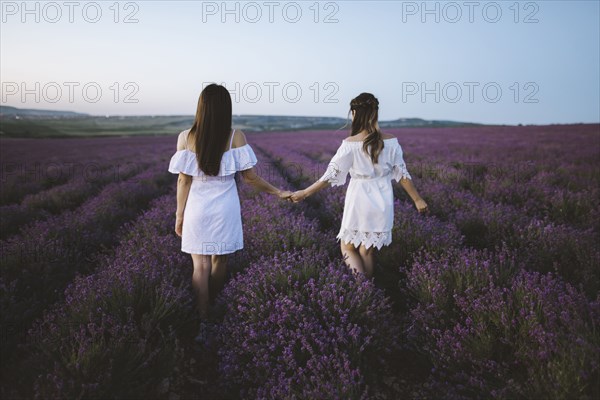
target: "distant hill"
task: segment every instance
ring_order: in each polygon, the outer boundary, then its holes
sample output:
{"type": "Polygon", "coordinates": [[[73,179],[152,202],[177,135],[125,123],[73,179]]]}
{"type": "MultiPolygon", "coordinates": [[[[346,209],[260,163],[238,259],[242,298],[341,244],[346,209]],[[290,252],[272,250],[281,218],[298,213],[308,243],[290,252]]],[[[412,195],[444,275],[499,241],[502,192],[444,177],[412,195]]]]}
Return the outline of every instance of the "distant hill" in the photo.
{"type": "MultiPolygon", "coordinates": [[[[343,118],[331,117],[315,117],[293,116],[255,116],[233,115],[234,124],[241,129],[264,131],[298,130],[315,129],[337,129],[342,127],[347,124],[350,125],[351,121],[343,118]]],[[[395,120],[379,122],[380,127],[385,128],[416,127],[446,126],[469,126],[482,125],[474,123],[440,120],[426,120],[418,118],[403,118],[395,120]]]]}
{"type": "Polygon", "coordinates": [[[270,131],[320,129],[337,129],[342,127],[346,124],[346,120],[342,118],[332,117],[287,116],[236,115],[233,115],[233,123],[237,128],[250,131],[270,131]]]}
{"type": "Polygon", "coordinates": [[[89,114],[80,113],[69,111],[44,110],[34,109],[22,109],[14,107],[8,106],[0,106],[0,118],[5,117],[14,117],[16,116],[25,118],[50,117],[68,117],[82,117],[89,116],[89,114]]]}
{"type": "MultiPolygon", "coordinates": [[[[187,115],[153,116],[95,116],[76,112],[23,109],[6,106],[0,106],[0,137],[77,137],[106,136],[163,135],[172,134],[191,127],[194,117],[187,115]]],[[[244,115],[233,115],[233,127],[250,132],[311,130],[331,130],[340,129],[351,122],[344,118],[332,117],[245,115],[244,115]]],[[[380,126],[384,128],[448,126],[465,126],[480,125],[472,123],[449,121],[430,121],[417,118],[403,118],[391,121],[380,121],[380,126]]]]}
{"type": "Polygon", "coordinates": [[[390,121],[380,121],[379,123],[380,127],[385,128],[413,127],[421,127],[444,126],[474,126],[483,125],[477,123],[463,122],[443,120],[426,120],[418,118],[403,118],[390,121]]]}

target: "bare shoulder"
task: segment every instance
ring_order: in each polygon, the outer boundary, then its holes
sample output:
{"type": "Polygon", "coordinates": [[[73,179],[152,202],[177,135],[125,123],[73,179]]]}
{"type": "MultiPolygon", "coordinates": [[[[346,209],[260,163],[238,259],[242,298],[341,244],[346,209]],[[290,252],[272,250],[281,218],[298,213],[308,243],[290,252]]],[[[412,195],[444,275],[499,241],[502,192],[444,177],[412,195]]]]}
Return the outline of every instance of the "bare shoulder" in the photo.
{"type": "Polygon", "coordinates": [[[241,147],[248,143],[245,135],[243,131],[238,129],[235,129],[232,144],[232,148],[233,148],[241,147]]]}
{"type": "Polygon", "coordinates": [[[349,136],[342,141],[349,142],[360,142],[364,140],[365,139],[361,136],[357,135],[353,136],[349,136]]]}
{"type": "Polygon", "coordinates": [[[177,141],[177,150],[182,150],[186,148],[186,146],[187,136],[190,130],[191,129],[187,129],[187,130],[182,131],[178,134],[177,141]]]}
{"type": "MultiPolygon", "coordinates": [[[[345,142],[362,142],[365,138],[365,136],[363,135],[357,135],[353,136],[350,136],[344,139],[345,142]]],[[[395,136],[390,134],[384,133],[383,132],[381,138],[385,140],[395,138],[395,136]]]]}

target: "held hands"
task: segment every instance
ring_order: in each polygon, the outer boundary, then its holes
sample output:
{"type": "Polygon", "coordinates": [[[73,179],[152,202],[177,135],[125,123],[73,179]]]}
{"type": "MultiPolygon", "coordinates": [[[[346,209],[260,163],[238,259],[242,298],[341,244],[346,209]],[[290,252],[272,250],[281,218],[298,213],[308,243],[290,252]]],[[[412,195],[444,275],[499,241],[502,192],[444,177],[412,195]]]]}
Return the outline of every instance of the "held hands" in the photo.
{"type": "Polygon", "coordinates": [[[280,191],[277,192],[277,196],[281,199],[296,203],[301,201],[308,197],[308,196],[305,190],[300,190],[295,192],[278,190],[280,191]]]}
{"type": "Polygon", "coordinates": [[[293,193],[290,191],[285,190],[285,191],[280,190],[276,193],[279,198],[283,200],[283,199],[291,201],[291,197],[293,193]]]}
{"type": "Polygon", "coordinates": [[[422,199],[421,198],[415,201],[415,205],[417,209],[420,214],[424,213],[428,213],[429,211],[427,203],[422,199]]]}
{"type": "Polygon", "coordinates": [[[291,197],[291,201],[292,201],[295,203],[297,203],[305,199],[308,195],[305,190],[301,190],[294,192],[291,197]]]}

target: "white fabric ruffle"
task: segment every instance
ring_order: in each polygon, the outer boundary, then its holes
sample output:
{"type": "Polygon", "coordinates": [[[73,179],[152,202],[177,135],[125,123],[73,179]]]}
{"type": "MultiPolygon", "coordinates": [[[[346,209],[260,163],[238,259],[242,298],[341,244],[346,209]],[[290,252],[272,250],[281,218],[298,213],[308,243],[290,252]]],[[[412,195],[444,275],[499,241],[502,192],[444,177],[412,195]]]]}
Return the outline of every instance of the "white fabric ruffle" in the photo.
{"type": "Polygon", "coordinates": [[[392,175],[392,179],[393,179],[398,182],[403,178],[409,179],[413,180],[407,169],[405,164],[403,163],[400,165],[394,165],[391,173],[392,175]]]}
{"type": "MultiPolygon", "coordinates": [[[[224,176],[233,174],[238,171],[246,170],[257,164],[257,157],[248,143],[240,147],[233,148],[223,153],[220,170],[218,176],[224,176]]],[[[198,167],[196,153],[187,149],[177,150],[170,160],[168,171],[175,174],[182,173],[193,176],[203,176],[204,174],[198,167]]]]}
{"type": "MultiPolygon", "coordinates": [[[[332,158],[325,172],[318,180],[329,182],[331,186],[340,186],[345,184],[347,179],[348,174],[352,175],[373,174],[373,167],[370,158],[366,157],[362,149],[363,142],[349,142],[344,140],[332,158]],[[352,174],[349,170],[353,169],[352,174]]],[[[402,148],[396,138],[384,139],[385,147],[390,146],[389,159],[380,162],[384,169],[379,173],[383,176],[387,175],[389,170],[392,179],[398,182],[403,178],[412,179],[404,161],[402,148]]],[[[388,158],[383,156],[379,158],[388,158]]]]}
{"type": "Polygon", "coordinates": [[[373,246],[380,250],[382,246],[386,246],[392,243],[392,231],[380,232],[364,232],[356,230],[351,230],[342,228],[336,238],[346,243],[350,243],[357,247],[359,247],[362,243],[367,249],[372,246],[373,246]]]}
{"type": "Polygon", "coordinates": [[[352,152],[352,148],[348,145],[346,141],[342,141],[342,143],[332,158],[324,174],[319,179],[319,181],[325,181],[329,182],[331,186],[341,186],[345,184],[351,167],[353,158],[352,152]]]}
{"type": "Polygon", "coordinates": [[[412,180],[412,178],[408,171],[405,163],[403,157],[403,152],[401,147],[399,143],[394,147],[392,165],[392,169],[391,173],[392,175],[392,179],[398,182],[403,178],[410,179],[412,180]]]}
{"type": "Polygon", "coordinates": [[[331,186],[341,186],[345,184],[347,179],[348,171],[343,171],[335,166],[334,164],[330,164],[326,172],[318,181],[325,181],[329,182],[331,186]]]}

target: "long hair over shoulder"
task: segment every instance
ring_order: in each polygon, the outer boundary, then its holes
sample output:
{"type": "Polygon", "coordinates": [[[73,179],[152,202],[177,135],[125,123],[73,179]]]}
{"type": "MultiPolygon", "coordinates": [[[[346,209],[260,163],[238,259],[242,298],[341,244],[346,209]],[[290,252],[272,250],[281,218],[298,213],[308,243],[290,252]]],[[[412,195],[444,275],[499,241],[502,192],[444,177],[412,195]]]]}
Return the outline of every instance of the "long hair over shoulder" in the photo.
{"type": "Polygon", "coordinates": [[[381,132],[378,123],[378,107],[379,103],[376,97],[370,93],[362,93],[350,101],[350,112],[354,111],[354,115],[351,128],[351,137],[363,131],[367,131],[367,135],[363,143],[363,150],[370,156],[371,160],[374,164],[378,162],[378,157],[384,146],[381,132]]]}
{"type": "Polygon", "coordinates": [[[187,138],[192,137],[195,144],[196,156],[199,169],[203,171],[206,175],[218,176],[220,169],[221,160],[226,148],[231,131],[232,119],[232,103],[230,94],[227,89],[223,86],[215,84],[210,84],[203,89],[199,97],[195,119],[187,138]]]}

